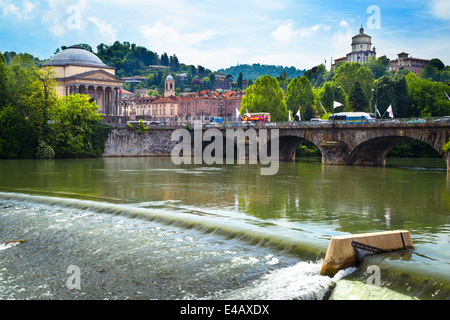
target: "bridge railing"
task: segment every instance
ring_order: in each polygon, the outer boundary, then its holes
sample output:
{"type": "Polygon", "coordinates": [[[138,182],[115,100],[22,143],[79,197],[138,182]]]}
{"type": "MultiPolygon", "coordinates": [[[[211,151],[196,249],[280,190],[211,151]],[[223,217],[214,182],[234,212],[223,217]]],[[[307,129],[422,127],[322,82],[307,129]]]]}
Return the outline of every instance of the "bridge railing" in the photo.
{"type": "MultiPolygon", "coordinates": [[[[323,126],[328,126],[332,125],[333,121],[324,120],[319,122],[317,119],[312,121],[301,121],[297,122],[293,121],[289,122],[278,122],[256,123],[235,122],[223,123],[203,123],[203,127],[208,128],[231,128],[235,127],[246,128],[268,128],[266,129],[275,128],[298,128],[316,126],[314,127],[323,126]]],[[[364,123],[341,121],[336,120],[333,124],[337,125],[343,126],[380,125],[415,125],[425,123],[444,123],[450,125],[450,117],[425,117],[421,118],[406,118],[392,119],[388,118],[371,120],[364,123]]]]}
{"type": "MultiPolygon", "coordinates": [[[[331,126],[334,122],[326,120],[319,121],[316,119],[311,121],[271,122],[262,123],[240,122],[229,122],[223,123],[205,122],[202,124],[203,128],[218,128],[222,129],[233,128],[241,128],[245,129],[254,128],[264,128],[268,129],[273,128],[299,128],[312,127],[331,126]]],[[[420,118],[380,119],[371,120],[362,124],[336,120],[333,124],[340,126],[360,126],[383,125],[409,125],[413,126],[419,124],[442,123],[450,126],[450,116],[444,117],[426,117],[420,118]]],[[[163,125],[159,124],[147,124],[146,126],[152,129],[164,128],[166,129],[189,128],[194,129],[194,123],[183,123],[181,124],[167,124],[163,125]]],[[[111,126],[119,128],[127,128],[126,124],[116,124],[111,126]]],[[[137,125],[133,124],[133,128],[137,125]]]]}

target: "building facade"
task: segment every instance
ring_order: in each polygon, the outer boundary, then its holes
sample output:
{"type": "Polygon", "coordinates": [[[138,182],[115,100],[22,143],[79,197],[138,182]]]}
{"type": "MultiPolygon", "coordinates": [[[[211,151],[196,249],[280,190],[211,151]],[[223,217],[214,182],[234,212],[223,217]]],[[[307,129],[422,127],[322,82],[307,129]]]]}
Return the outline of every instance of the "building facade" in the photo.
{"type": "Polygon", "coordinates": [[[376,57],[375,47],[372,47],[372,37],[364,33],[364,28],[361,26],[359,33],[352,38],[352,52],[347,54],[347,62],[356,62],[363,63],[368,62],[371,57],[376,57]]]}
{"type": "Polygon", "coordinates": [[[414,58],[410,57],[408,53],[402,52],[397,55],[397,59],[393,60],[390,61],[390,66],[389,71],[397,72],[399,70],[403,68],[403,69],[407,69],[417,74],[428,65],[429,61],[430,60],[414,58]]]}
{"type": "Polygon", "coordinates": [[[80,46],[71,46],[55,55],[48,61],[43,64],[43,67],[52,67],[57,75],[57,93],[61,96],[67,96],[73,94],[88,94],[99,107],[99,111],[105,116],[109,116],[114,117],[121,116],[123,112],[121,104],[122,96],[121,98],[123,80],[115,75],[115,68],[106,65],[93,53],[80,46]]]}
{"type": "Polygon", "coordinates": [[[372,46],[372,37],[364,33],[364,29],[361,25],[359,32],[360,33],[352,37],[352,43],[351,45],[352,51],[345,56],[334,60],[334,64],[331,65],[334,69],[339,62],[355,62],[364,63],[368,61],[372,57],[376,57],[376,48],[372,46]]]}
{"type": "Polygon", "coordinates": [[[232,122],[240,120],[236,116],[236,109],[240,111],[242,99],[245,93],[244,91],[231,91],[224,93],[209,90],[205,90],[200,92],[190,94],[183,97],[179,104],[179,118],[182,123],[193,123],[196,121],[202,121],[205,123],[211,122],[215,118],[222,118],[223,122],[232,122]]]}

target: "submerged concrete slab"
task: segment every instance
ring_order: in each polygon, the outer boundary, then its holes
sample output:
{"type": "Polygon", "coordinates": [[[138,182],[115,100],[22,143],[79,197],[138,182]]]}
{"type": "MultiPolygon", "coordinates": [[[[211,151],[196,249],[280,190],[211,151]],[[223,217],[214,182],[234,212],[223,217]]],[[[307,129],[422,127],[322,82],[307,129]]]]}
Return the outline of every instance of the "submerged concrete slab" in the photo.
{"type": "Polygon", "coordinates": [[[353,241],[377,248],[387,252],[401,250],[414,249],[409,231],[403,230],[397,230],[395,231],[391,231],[342,236],[333,237],[330,242],[322,267],[321,272],[322,275],[334,276],[338,271],[349,267],[358,266],[358,261],[355,251],[352,245],[353,241]]]}

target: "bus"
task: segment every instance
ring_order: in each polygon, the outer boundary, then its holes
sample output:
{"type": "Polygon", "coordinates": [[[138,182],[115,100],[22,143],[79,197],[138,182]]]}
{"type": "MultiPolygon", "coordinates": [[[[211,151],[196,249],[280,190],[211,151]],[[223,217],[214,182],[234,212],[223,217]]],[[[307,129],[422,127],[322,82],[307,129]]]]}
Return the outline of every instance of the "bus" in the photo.
{"type": "Polygon", "coordinates": [[[261,123],[269,122],[271,121],[270,117],[270,113],[250,113],[250,117],[246,114],[242,117],[242,121],[244,122],[261,123]]]}
{"type": "Polygon", "coordinates": [[[329,120],[331,121],[335,121],[339,123],[358,124],[366,124],[375,123],[375,121],[374,114],[367,113],[363,112],[340,112],[342,113],[337,113],[329,116],[329,120]]]}

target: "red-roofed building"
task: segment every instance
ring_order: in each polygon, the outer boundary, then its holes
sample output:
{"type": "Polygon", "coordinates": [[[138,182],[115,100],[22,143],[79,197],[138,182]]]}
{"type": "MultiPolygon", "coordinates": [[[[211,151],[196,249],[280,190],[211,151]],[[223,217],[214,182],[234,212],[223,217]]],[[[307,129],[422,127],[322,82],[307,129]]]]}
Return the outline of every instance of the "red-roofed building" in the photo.
{"type": "Polygon", "coordinates": [[[165,89],[164,96],[158,97],[143,97],[129,98],[125,100],[126,104],[127,120],[132,121],[141,119],[149,121],[156,121],[165,124],[191,124],[197,121],[203,121],[203,123],[209,123],[215,118],[222,118],[224,122],[228,122],[237,121],[236,114],[236,109],[240,111],[242,99],[245,93],[244,91],[230,91],[221,93],[216,91],[208,90],[204,90],[200,92],[186,94],[181,97],[175,95],[175,82],[171,76],[168,76],[165,83],[165,89]]]}
{"type": "Polygon", "coordinates": [[[196,121],[210,122],[214,118],[222,118],[224,122],[228,122],[237,121],[236,114],[236,109],[240,110],[242,99],[244,95],[245,91],[229,91],[225,93],[220,93],[216,91],[206,90],[203,91],[184,96],[180,102],[179,107],[179,118],[182,123],[192,123],[196,121]]]}
{"type": "Polygon", "coordinates": [[[409,57],[408,53],[403,52],[398,54],[398,58],[395,60],[391,60],[390,63],[389,71],[395,71],[395,72],[402,68],[407,69],[417,74],[428,65],[429,61],[430,60],[409,57]]]}

